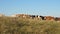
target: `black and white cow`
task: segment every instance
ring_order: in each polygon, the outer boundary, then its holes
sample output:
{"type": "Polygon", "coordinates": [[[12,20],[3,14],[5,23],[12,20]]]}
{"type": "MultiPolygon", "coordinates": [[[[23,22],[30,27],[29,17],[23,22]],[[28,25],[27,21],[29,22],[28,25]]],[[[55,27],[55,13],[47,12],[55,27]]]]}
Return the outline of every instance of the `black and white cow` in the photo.
{"type": "Polygon", "coordinates": [[[44,16],[40,16],[42,20],[46,20],[44,19],[45,17],[44,16]]]}

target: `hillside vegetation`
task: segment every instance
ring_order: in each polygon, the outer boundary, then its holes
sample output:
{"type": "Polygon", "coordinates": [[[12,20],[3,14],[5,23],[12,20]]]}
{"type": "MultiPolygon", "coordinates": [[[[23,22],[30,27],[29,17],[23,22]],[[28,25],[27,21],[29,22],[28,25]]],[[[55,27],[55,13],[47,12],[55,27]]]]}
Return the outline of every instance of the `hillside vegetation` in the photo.
{"type": "Polygon", "coordinates": [[[60,34],[60,22],[52,21],[47,21],[43,20],[31,19],[27,18],[23,19],[25,18],[21,18],[15,17],[17,18],[9,17],[0,17],[0,34],[60,34]]]}

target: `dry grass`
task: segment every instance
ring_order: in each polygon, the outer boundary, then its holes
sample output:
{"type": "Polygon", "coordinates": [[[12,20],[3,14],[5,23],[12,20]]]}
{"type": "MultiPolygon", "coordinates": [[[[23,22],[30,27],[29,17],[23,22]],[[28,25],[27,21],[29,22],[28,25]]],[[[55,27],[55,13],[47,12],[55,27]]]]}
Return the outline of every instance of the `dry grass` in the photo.
{"type": "Polygon", "coordinates": [[[52,21],[39,20],[35,19],[37,20],[33,19],[25,18],[26,19],[22,18],[17,18],[5,17],[0,17],[0,34],[60,34],[60,22],[52,21]]]}

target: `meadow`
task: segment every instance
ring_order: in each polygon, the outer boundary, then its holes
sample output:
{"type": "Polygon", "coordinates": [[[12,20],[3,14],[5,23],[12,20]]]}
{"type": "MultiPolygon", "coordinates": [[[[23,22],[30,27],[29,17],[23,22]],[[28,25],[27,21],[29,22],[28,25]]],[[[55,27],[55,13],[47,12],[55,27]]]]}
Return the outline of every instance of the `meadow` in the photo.
{"type": "Polygon", "coordinates": [[[36,19],[24,18],[14,17],[16,18],[10,17],[0,17],[0,34],[60,34],[60,22],[55,21],[51,21],[41,20],[36,19]]]}

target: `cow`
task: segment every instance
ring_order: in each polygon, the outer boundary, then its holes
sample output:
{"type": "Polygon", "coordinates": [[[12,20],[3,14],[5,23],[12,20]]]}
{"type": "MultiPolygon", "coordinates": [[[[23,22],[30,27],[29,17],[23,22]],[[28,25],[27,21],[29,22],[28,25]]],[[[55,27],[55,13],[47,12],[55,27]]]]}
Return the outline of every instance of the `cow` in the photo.
{"type": "Polygon", "coordinates": [[[45,17],[44,16],[40,16],[42,20],[46,20],[44,19],[45,17]]]}
{"type": "Polygon", "coordinates": [[[35,15],[30,15],[30,16],[33,20],[35,17],[35,15]]]}
{"type": "Polygon", "coordinates": [[[37,15],[37,17],[40,21],[41,19],[41,17],[37,15]]]}
{"type": "Polygon", "coordinates": [[[50,16],[44,16],[46,17],[43,19],[48,20],[54,21],[56,19],[54,17],[50,16]]]}
{"type": "Polygon", "coordinates": [[[60,17],[55,17],[55,21],[60,21],[60,17]]]}

